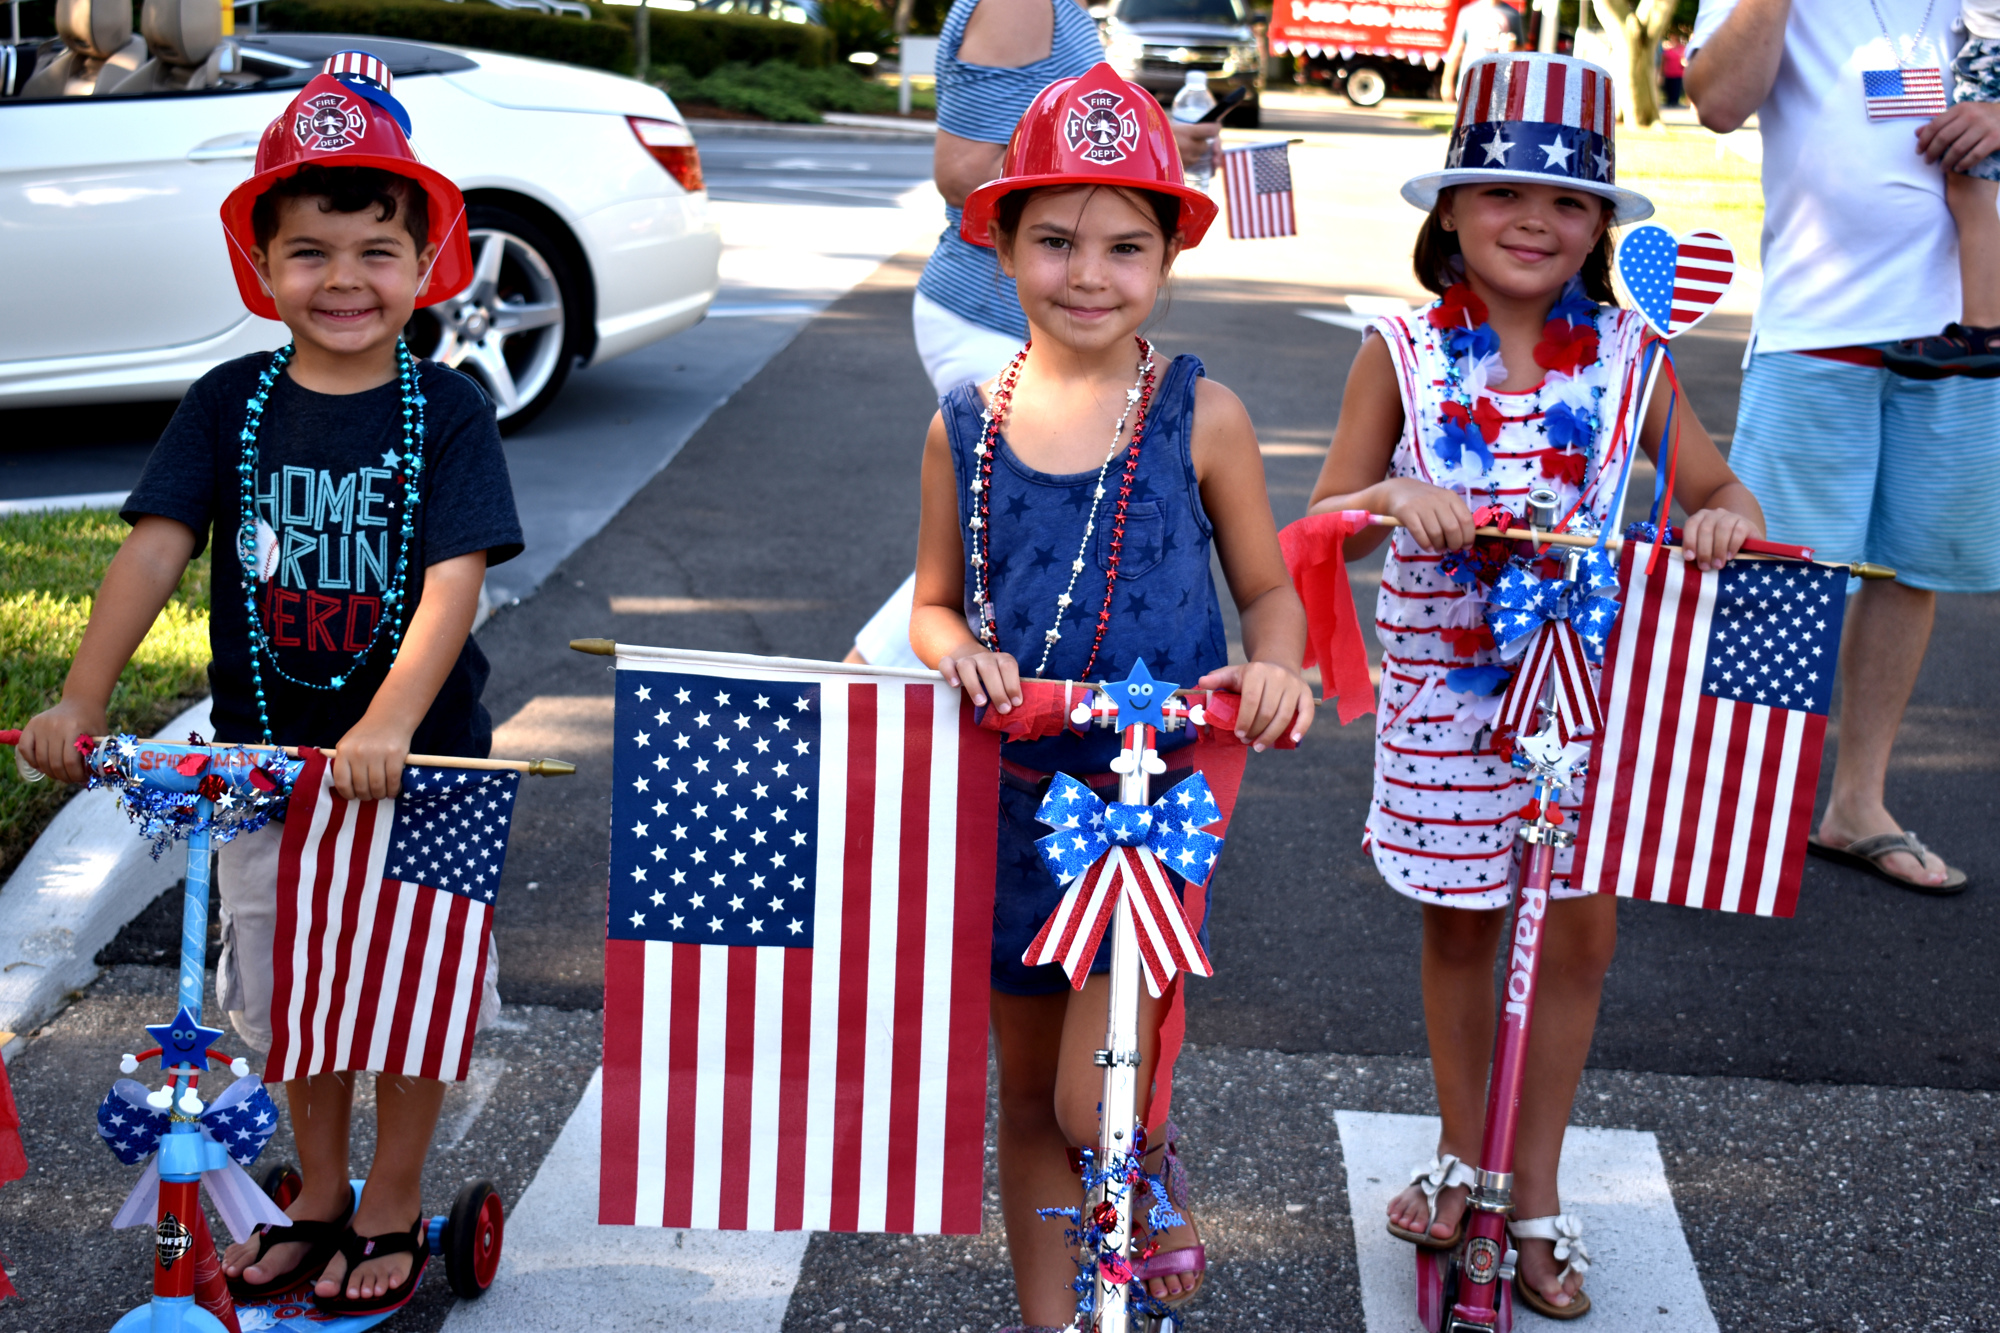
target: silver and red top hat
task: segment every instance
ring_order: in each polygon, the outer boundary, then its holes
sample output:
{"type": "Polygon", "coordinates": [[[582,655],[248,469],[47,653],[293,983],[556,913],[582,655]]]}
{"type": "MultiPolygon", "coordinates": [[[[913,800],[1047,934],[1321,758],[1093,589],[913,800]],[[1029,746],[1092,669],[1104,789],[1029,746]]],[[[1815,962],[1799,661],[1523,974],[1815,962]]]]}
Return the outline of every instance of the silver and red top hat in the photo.
{"type": "Polygon", "coordinates": [[[1415,176],[1400,190],[1406,201],[1429,212],[1441,190],[1459,185],[1510,181],[1566,187],[1597,194],[1613,203],[1615,223],[1642,221],[1655,211],[1649,198],[1615,184],[1615,94],[1612,76],[1594,64],[1574,57],[1537,53],[1504,53],[1481,58],[1467,67],[1462,80],[1456,118],[1444,169],[1415,176]]]}

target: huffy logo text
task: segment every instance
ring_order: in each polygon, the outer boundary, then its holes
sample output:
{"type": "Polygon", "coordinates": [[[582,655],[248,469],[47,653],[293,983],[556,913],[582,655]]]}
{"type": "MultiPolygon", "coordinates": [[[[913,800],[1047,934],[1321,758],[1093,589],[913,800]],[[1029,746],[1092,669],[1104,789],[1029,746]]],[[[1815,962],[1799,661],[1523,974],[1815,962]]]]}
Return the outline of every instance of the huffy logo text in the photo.
{"type": "Polygon", "coordinates": [[[306,100],[295,115],[294,131],[300,143],[310,151],[337,151],[353,146],[366,135],[366,116],[358,103],[330,91],[306,100]]]}
{"type": "Polygon", "coordinates": [[[1106,91],[1087,93],[1078,99],[1082,109],[1072,107],[1065,122],[1065,136],[1068,148],[1088,162],[1102,165],[1118,162],[1127,157],[1137,145],[1140,131],[1136,115],[1119,113],[1124,100],[1119,94],[1106,91]]]}
{"type": "Polygon", "coordinates": [[[156,1251],[159,1265],[162,1270],[171,1270],[175,1262],[187,1255],[192,1245],[192,1231],[171,1212],[158,1222],[156,1232],[156,1251]]]}

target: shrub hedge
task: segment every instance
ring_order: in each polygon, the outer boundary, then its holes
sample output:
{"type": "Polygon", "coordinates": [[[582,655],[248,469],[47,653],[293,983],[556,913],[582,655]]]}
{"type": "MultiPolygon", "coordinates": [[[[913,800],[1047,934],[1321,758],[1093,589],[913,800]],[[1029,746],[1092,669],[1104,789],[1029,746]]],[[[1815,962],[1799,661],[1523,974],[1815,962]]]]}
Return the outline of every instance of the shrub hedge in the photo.
{"type": "Polygon", "coordinates": [[[260,26],[267,30],[347,33],[395,37],[518,54],[620,72],[630,72],[633,60],[632,38],[628,26],[612,20],[585,21],[575,18],[506,10],[480,3],[447,3],[442,0],[264,0],[260,7],[260,26]]]}
{"type": "MultiPolygon", "coordinates": [[[[395,37],[518,54],[625,73],[632,71],[634,55],[631,23],[637,7],[592,5],[596,16],[592,21],[503,9],[478,2],[449,3],[444,0],[263,0],[259,23],[269,30],[349,33],[395,37]]],[[[653,9],[649,10],[651,52],[656,63],[678,65],[699,77],[727,64],[782,60],[804,68],[823,68],[834,62],[834,37],[826,28],[743,15],[653,9]]]]}

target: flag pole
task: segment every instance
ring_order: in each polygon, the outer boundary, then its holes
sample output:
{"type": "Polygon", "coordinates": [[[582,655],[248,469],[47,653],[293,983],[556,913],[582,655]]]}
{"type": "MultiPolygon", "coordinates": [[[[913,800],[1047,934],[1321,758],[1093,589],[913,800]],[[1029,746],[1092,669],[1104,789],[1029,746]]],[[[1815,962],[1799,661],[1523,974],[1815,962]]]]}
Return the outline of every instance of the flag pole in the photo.
{"type": "MultiPolygon", "coordinates": [[[[1846,568],[1862,579],[1892,579],[1896,577],[1895,569],[1866,562],[1821,561],[1814,559],[1810,548],[1752,540],[1746,543],[1739,554],[1743,556],[1799,559],[1825,567],[1846,568]]],[[[1534,527],[1503,529],[1491,525],[1475,528],[1475,535],[1483,537],[1497,537],[1525,540],[1538,545],[1556,545],[1570,547],[1598,546],[1599,539],[1594,535],[1548,531],[1534,527]]],[[[1392,515],[1370,514],[1369,521],[1373,526],[1402,527],[1403,523],[1392,515]]],[[[1613,535],[1604,544],[1616,550],[1626,544],[1626,538],[1613,535]]],[[[1670,551],[1684,550],[1679,546],[1669,545],[1663,549],[1670,551]]]]}
{"type": "MultiPolygon", "coordinates": [[[[496,771],[516,771],[535,776],[566,776],[575,774],[575,764],[552,758],[526,760],[473,758],[458,756],[443,756],[413,753],[405,756],[405,765],[496,771]]],[[[226,742],[214,743],[223,748],[283,753],[292,758],[301,757],[301,747],[226,742]]],[[[0,730],[0,746],[17,746],[21,734],[19,730],[0,730]]],[[[186,744],[161,739],[140,742],[144,744],[178,745],[186,744]]],[[[318,752],[328,758],[336,757],[336,750],[320,748],[318,752]]],[[[111,737],[91,737],[92,744],[101,744],[111,737]]]]}

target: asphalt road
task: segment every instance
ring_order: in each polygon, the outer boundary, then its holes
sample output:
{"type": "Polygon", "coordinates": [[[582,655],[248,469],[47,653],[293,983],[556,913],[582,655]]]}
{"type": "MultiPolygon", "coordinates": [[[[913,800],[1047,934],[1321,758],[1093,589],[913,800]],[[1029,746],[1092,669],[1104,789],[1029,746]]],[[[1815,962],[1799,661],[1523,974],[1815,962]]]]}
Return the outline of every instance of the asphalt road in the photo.
{"type": "MultiPolygon", "coordinates": [[[[1654,1131],[1717,1319],[1725,1330],[1975,1329],[2000,1325],[1980,1259],[2000,1205],[1993,1091],[2000,1087],[1999,974],[1989,961],[2000,869],[2000,711],[1991,700],[2000,597],[1948,597],[1890,779],[1891,804],[1976,881],[1959,899],[1929,900],[1810,862],[1797,919],[1773,922],[1629,903],[1577,1121],[1654,1131]]],[[[481,1058],[507,1062],[483,1111],[456,1093],[461,1138],[434,1154],[426,1202],[441,1209],[470,1172],[491,1173],[516,1197],[595,1063],[602,931],[610,680],[605,661],[566,650],[573,636],[798,656],[837,656],[913,557],[919,443],[934,402],[910,343],[907,301],[921,257],[905,253],[814,319],[741,386],[602,530],[567,555],[534,595],[499,612],[480,634],[495,671],[487,695],[505,749],[577,758],[577,778],[525,787],[496,922],[510,1028],[482,1038],[481,1058]],[[625,597],[672,598],[673,614],[620,613],[625,597]]],[[[1199,1325],[1208,1330],[1357,1328],[1352,1247],[1328,1109],[1428,1110],[1415,970],[1416,912],[1378,884],[1358,846],[1369,781],[1368,723],[1341,730],[1327,717],[1298,752],[1256,757],[1235,819],[1211,922],[1218,976],[1192,989],[1180,1111],[1194,1141],[1218,1265],[1199,1325]]],[[[89,1121],[132,1019],[172,986],[161,968],[119,966],[36,1039],[12,1067],[35,1173],[0,1192],[0,1237],[27,1303],[0,1307],[0,1329],[54,1327],[62,1309],[114,1310],[141,1298],[141,1234],[98,1231],[131,1179],[99,1154],[89,1121]]],[[[1301,512],[1359,335],[1297,314],[1339,307],[1347,287],[1197,277],[1179,280],[1156,334],[1165,352],[1193,351],[1251,406],[1281,522],[1301,512]]],[[[1003,1255],[992,1227],[975,1239],[814,1238],[787,1329],[983,1329],[1009,1316],[1003,1255]]],[[[772,167],[792,146],[703,149],[719,194],[746,202],[790,194],[889,190],[912,158],[901,146],[815,144],[799,158],[860,161],[865,171],[772,167]]],[[[1743,326],[1721,315],[1679,348],[1679,366],[1705,422],[1730,433],[1743,326]]],[[[434,1328],[443,1308],[435,1293],[397,1327],[434,1328]]],[[[78,412],[83,430],[134,430],[78,412]]]]}

